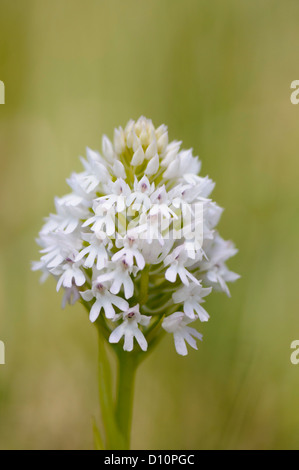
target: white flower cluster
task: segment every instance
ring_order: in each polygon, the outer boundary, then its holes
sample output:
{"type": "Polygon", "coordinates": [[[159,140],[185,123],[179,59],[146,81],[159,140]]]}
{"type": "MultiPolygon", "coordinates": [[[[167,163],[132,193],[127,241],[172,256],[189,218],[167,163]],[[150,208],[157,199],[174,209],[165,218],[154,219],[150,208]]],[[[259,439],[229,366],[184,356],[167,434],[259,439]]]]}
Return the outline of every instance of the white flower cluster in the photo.
{"type": "Polygon", "coordinates": [[[186,343],[197,350],[196,340],[203,337],[190,324],[197,320],[208,321],[209,315],[202,306],[204,299],[214,288],[230,294],[226,282],[236,280],[238,275],[228,270],[225,262],[237,252],[233,244],[222,239],[215,228],[223,210],[209,198],[215,184],[208,178],[199,176],[201,162],[192,154],[192,150],[181,150],[181,142],[175,141],[169,143],[167,127],[162,125],[156,129],[151,120],[141,117],[137,122],[129,121],[125,128],[115,129],[114,142],[103,136],[101,154],[87,147],[87,160],[81,159],[85,170],[80,173],[73,173],[67,181],[72,191],[64,197],[55,199],[56,213],[49,216],[40,232],[38,242],[41,247],[41,259],[33,264],[33,269],[43,271],[42,280],[50,274],[57,279],[57,290],[64,289],[63,305],[81,300],[90,312],[90,320],[100,322],[108,333],[110,343],[117,343],[124,337],[124,349],[132,352],[135,338],[143,352],[147,349],[149,341],[163,330],[173,334],[177,353],[187,355],[186,343]]]}

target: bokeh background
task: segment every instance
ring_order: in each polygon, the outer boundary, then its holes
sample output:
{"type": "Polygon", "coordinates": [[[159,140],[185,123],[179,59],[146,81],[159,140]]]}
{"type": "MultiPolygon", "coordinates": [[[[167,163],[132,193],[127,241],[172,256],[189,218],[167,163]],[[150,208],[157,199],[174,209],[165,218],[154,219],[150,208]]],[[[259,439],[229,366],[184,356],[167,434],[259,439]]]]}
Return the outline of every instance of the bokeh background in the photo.
{"type": "Polygon", "coordinates": [[[243,277],[231,287],[231,300],[220,294],[211,295],[205,304],[212,318],[200,328],[205,338],[199,349],[183,359],[175,353],[171,337],[165,339],[142,365],[137,377],[132,444],[133,448],[158,449],[271,449],[299,447],[299,367],[290,363],[291,341],[299,339],[298,290],[299,183],[299,108],[290,103],[290,83],[298,78],[299,2],[290,0],[225,0],[84,0],[0,0],[0,78],[6,84],[6,104],[0,107],[0,147],[1,151],[0,338],[6,345],[6,366],[0,366],[0,449],[93,449],[91,426],[92,416],[99,418],[97,395],[96,335],[81,306],[60,310],[61,296],[56,294],[54,280],[40,286],[38,274],[30,272],[30,261],[39,258],[35,239],[44,218],[53,208],[53,197],[67,192],[65,177],[81,168],[78,156],[84,155],[86,146],[100,150],[102,133],[112,137],[113,128],[141,115],[149,116],[156,125],[167,123],[171,139],[183,140],[185,148],[193,147],[203,162],[203,172],[216,180],[215,199],[225,210],[219,227],[223,237],[234,240],[240,251],[229,265],[243,277]]]}

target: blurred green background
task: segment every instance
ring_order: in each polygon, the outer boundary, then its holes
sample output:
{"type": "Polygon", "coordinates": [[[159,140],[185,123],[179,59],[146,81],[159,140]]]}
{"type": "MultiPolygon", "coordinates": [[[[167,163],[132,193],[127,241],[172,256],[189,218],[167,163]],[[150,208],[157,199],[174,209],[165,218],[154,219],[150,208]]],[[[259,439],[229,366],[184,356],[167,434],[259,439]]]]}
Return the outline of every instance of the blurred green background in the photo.
{"type": "Polygon", "coordinates": [[[30,272],[30,260],[38,259],[38,249],[34,240],[46,215],[53,210],[53,197],[68,192],[65,178],[82,167],[77,156],[85,154],[85,146],[100,150],[102,133],[112,136],[113,128],[143,114],[152,119],[155,125],[168,124],[171,139],[183,140],[185,149],[192,146],[203,162],[203,171],[216,181],[214,199],[225,209],[220,226],[221,236],[234,240],[240,252],[228,265],[243,276],[231,289],[232,299],[216,293],[205,303],[212,319],[200,328],[205,338],[199,349],[182,358],[175,353],[171,337],[165,339],[137,372],[132,448],[159,449],[258,449],[299,448],[299,367],[290,363],[290,342],[299,338],[298,285],[299,186],[298,182],[299,108],[290,103],[290,83],[298,78],[299,2],[290,0],[225,0],[125,0],[0,0],[0,78],[6,84],[6,104],[0,107],[0,138],[1,152],[0,339],[6,343],[6,366],[0,366],[0,449],[92,449],[91,417],[98,414],[97,391],[96,334],[81,306],[61,310],[53,279],[40,286],[38,274],[30,272]]]}

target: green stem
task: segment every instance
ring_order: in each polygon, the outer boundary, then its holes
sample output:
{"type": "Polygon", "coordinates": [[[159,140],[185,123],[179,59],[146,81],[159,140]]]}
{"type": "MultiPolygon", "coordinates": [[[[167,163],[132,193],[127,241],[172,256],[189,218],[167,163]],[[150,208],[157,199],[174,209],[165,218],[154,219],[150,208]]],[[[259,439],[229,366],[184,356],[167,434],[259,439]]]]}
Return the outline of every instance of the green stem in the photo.
{"type": "Polygon", "coordinates": [[[124,445],[123,449],[130,449],[130,439],[133,407],[134,389],[135,375],[138,362],[137,356],[131,352],[119,351],[119,367],[118,374],[117,395],[116,416],[116,420],[120,431],[124,439],[124,445]]]}
{"type": "Polygon", "coordinates": [[[140,305],[144,305],[146,302],[148,298],[149,277],[149,267],[150,266],[146,265],[143,270],[141,274],[140,281],[139,301],[140,305]]]}
{"type": "Polygon", "coordinates": [[[123,438],[119,430],[115,418],[112,385],[111,369],[104,343],[104,338],[100,330],[98,330],[98,341],[99,345],[98,362],[99,388],[99,398],[102,416],[102,418],[106,436],[106,449],[117,449],[123,447],[123,438]]]}

